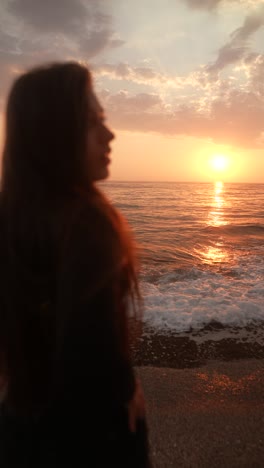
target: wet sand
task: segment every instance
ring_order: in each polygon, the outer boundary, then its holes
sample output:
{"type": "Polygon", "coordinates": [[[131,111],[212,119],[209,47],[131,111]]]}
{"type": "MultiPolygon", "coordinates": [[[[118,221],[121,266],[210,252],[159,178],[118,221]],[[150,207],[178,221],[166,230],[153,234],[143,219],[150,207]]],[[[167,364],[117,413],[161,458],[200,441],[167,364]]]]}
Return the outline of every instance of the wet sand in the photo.
{"type": "Polygon", "coordinates": [[[179,334],[165,332],[161,333],[145,327],[141,339],[132,346],[136,372],[140,376],[145,393],[152,455],[154,468],[180,467],[185,468],[262,468],[264,464],[264,329],[263,324],[254,325],[243,328],[226,328],[214,321],[202,330],[179,334]]]}
{"type": "Polygon", "coordinates": [[[152,457],[154,468],[180,467],[185,468],[262,468],[264,464],[264,361],[255,359],[228,362],[210,361],[205,365],[195,369],[191,368],[181,369],[146,367],[139,367],[135,369],[141,379],[147,402],[147,413],[152,457]]]}

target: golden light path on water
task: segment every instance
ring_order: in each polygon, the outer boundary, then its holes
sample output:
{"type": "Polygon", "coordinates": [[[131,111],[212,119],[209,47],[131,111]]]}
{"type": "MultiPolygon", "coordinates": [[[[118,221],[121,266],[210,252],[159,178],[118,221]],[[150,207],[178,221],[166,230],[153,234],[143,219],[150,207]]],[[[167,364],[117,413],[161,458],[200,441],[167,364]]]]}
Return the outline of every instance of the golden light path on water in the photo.
{"type": "MultiPolygon", "coordinates": [[[[224,185],[222,181],[217,181],[214,185],[214,193],[213,193],[211,209],[208,214],[208,221],[207,226],[216,228],[227,224],[225,217],[225,209],[226,203],[224,195],[224,185]]],[[[200,252],[200,253],[204,259],[204,262],[208,264],[212,264],[224,262],[228,262],[228,254],[224,247],[224,243],[220,241],[212,245],[206,246],[204,250],[200,252]]]]}
{"type": "Polygon", "coordinates": [[[217,227],[220,226],[227,224],[226,220],[224,218],[224,211],[225,205],[224,194],[224,190],[223,192],[224,187],[223,182],[217,181],[219,182],[215,182],[214,187],[214,194],[212,204],[212,208],[208,215],[208,225],[217,227]]]}

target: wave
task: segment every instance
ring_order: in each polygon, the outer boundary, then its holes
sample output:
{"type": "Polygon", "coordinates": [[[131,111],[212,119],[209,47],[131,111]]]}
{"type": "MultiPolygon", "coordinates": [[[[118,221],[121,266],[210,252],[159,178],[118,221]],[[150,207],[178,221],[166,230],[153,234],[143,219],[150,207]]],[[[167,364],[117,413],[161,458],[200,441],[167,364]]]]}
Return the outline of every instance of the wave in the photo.
{"type": "Polygon", "coordinates": [[[205,227],[202,231],[202,233],[210,234],[210,233],[214,234],[235,236],[258,235],[256,236],[263,235],[264,237],[264,225],[259,223],[251,223],[253,224],[247,223],[249,224],[231,224],[219,226],[209,226],[205,227]]]}
{"type": "Polygon", "coordinates": [[[239,265],[233,272],[233,277],[210,271],[205,271],[194,268],[190,270],[180,269],[167,273],[156,279],[156,283],[150,282],[150,278],[141,281],[145,303],[145,320],[146,324],[160,330],[186,331],[190,329],[200,329],[212,321],[217,321],[225,326],[244,326],[255,321],[264,321],[264,315],[263,297],[264,293],[263,280],[264,264],[262,270],[247,270],[247,266],[239,265]]]}

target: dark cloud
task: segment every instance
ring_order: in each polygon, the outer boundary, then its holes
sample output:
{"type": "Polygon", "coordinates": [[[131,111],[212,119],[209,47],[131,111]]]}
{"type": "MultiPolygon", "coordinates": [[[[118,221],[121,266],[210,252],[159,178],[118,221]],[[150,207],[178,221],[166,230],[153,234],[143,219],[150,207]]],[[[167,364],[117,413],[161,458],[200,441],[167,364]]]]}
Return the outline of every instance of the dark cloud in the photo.
{"type": "Polygon", "coordinates": [[[243,26],[234,31],[232,35],[233,36],[233,40],[238,41],[243,40],[243,41],[249,38],[249,36],[256,32],[264,23],[264,10],[263,8],[259,11],[258,15],[257,13],[250,15],[249,15],[245,18],[243,26]]]}
{"type": "Polygon", "coordinates": [[[10,34],[3,32],[5,31],[0,30],[0,56],[4,56],[9,53],[17,53],[17,38],[13,36],[10,34]]]}
{"type": "Polygon", "coordinates": [[[97,55],[106,48],[106,46],[113,48],[118,47],[124,44],[124,41],[120,40],[116,40],[112,39],[113,33],[112,29],[103,29],[100,31],[92,31],[87,33],[86,36],[82,38],[79,42],[79,49],[82,54],[86,57],[91,58],[97,55]]]}
{"type": "Polygon", "coordinates": [[[6,95],[11,83],[18,72],[21,71],[26,67],[32,65],[37,61],[38,61],[43,49],[46,50],[45,44],[41,44],[41,40],[30,41],[25,39],[19,38],[15,35],[6,33],[0,30],[0,67],[1,71],[0,88],[0,111],[4,103],[4,98],[6,95]]]}
{"type": "Polygon", "coordinates": [[[244,21],[244,23],[241,27],[237,29],[230,35],[230,39],[227,44],[220,48],[216,61],[208,66],[207,69],[208,73],[217,76],[218,73],[227,66],[237,62],[243,58],[248,54],[250,45],[248,41],[252,35],[260,29],[264,24],[264,9],[261,9],[258,14],[255,13],[247,16],[244,21]]]}
{"type": "Polygon", "coordinates": [[[9,12],[25,24],[30,31],[42,35],[50,34],[64,36],[72,41],[76,46],[78,50],[84,57],[88,59],[98,54],[107,47],[116,47],[122,45],[124,42],[114,37],[114,32],[111,26],[112,17],[98,10],[98,3],[100,7],[100,2],[92,1],[84,3],[80,0],[14,0],[8,2],[7,7],[9,12]]]}
{"type": "Polygon", "coordinates": [[[217,76],[218,73],[227,66],[231,64],[235,63],[242,59],[245,54],[248,50],[248,47],[245,45],[238,45],[233,41],[223,46],[219,51],[217,59],[213,64],[208,65],[207,72],[213,75],[217,76]]]}
{"type": "Polygon", "coordinates": [[[35,29],[38,33],[61,32],[76,33],[78,27],[85,19],[89,20],[89,15],[87,10],[84,6],[81,1],[77,0],[14,0],[8,2],[8,12],[24,21],[28,25],[35,29]]]}
{"type": "Polygon", "coordinates": [[[1,76],[0,93],[6,93],[12,74],[11,69],[16,68],[24,69],[41,62],[77,58],[81,60],[89,60],[102,52],[106,49],[120,46],[124,43],[116,35],[112,27],[112,16],[101,11],[102,3],[98,0],[6,0],[0,4],[0,58],[1,76]]]}

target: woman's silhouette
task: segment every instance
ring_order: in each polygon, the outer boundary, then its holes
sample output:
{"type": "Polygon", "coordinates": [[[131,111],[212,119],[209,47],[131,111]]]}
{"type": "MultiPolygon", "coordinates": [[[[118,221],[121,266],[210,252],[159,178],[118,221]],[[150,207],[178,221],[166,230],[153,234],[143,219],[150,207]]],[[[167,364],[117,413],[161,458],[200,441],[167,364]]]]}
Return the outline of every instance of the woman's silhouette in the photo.
{"type": "Polygon", "coordinates": [[[128,228],[122,217],[95,186],[96,181],[106,178],[108,174],[110,143],[114,136],[105,124],[103,111],[92,89],[91,77],[87,68],[77,63],[61,63],[36,68],[20,76],[13,85],[8,100],[6,116],[6,137],[3,155],[0,205],[0,364],[3,398],[1,409],[1,467],[49,467],[57,466],[86,467],[150,467],[143,393],[134,373],[130,356],[128,326],[128,307],[131,302],[137,313],[140,296],[138,286],[133,242],[128,228]]]}

